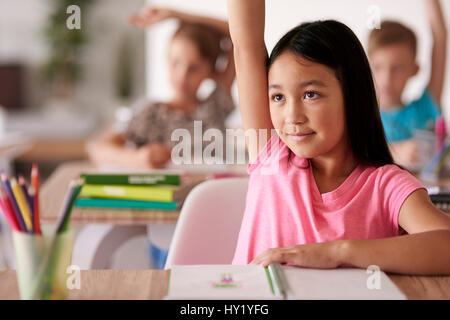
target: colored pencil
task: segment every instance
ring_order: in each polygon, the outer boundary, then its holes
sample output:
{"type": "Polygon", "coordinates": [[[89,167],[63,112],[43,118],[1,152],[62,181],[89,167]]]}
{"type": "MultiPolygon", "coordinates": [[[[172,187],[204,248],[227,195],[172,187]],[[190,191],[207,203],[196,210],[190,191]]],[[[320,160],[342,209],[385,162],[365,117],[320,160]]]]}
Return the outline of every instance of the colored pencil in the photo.
{"type": "Polygon", "coordinates": [[[32,231],[31,214],[28,207],[27,200],[26,202],[25,197],[23,194],[22,190],[18,184],[16,179],[15,178],[11,178],[10,183],[11,183],[11,187],[21,213],[25,222],[27,229],[27,230],[32,231]]]}
{"type": "Polygon", "coordinates": [[[68,226],[70,218],[70,216],[74,206],[74,204],[77,198],[81,191],[82,186],[82,182],[78,181],[77,180],[71,199],[69,207],[66,212],[65,215],[61,228],[60,232],[64,232],[68,230],[68,226]]]}
{"type": "Polygon", "coordinates": [[[75,181],[76,180],[72,180],[69,185],[69,187],[66,193],[62,206],[60,210],[60,214],[59,214],[57,223],[56,232],[58,234],[62,232],[62,229],[68,214],[69,210],[72,200],[75,189],[77,185],[75,181]]]}
{"type": "Polygon", "coordinates": [[[16,216],[17,220],[19,223],[20,229],[25,232],[27,232],[28,231],[25,223],[21,213],[18,206],[17,202],[12,191],[10,182],[7,175],[3,172],[0,176],[3,185],[10,203],[13,210],[14,215],[16,216]]]}
{"type": "Polygon", "coordinates": [[[30,213],[30,218],[32,230],[32,233],[35,233],[34,219],[33,208],[33,203],[28,191],[27,184],[26,180],[25,179],[22,175],[20,175],[18,181],[20,187],[21,187],[24,198],[30,213]]]}
{"type": "Polygon", "coordinates": [[[8,206],[8,200],[6,195],[4,192],[3,188],[0,188],[0,208],[3,213],[4,214],[7,221],[12,230],[17,231],[21,231],[17,219],[12,211],[12,208],[8,206]]]}
{"type": "Polygon", "coordinates": [[[36,234],[41,234],[40,219],[39,197],[39,183],[40,178],[39,171],[38,167],[36,163],[33,163],[31,173],[31,184],[35,192],[34,197],[33,209],[34,217],[34,222],[35,230],[36,234]]]}
{"type": "Polygon", "coordinates": [[[32,217],[33,233],[37,234],[36,229],[36,225],[34,209],[34,202],[35,192],[33,187],[31,186],[29,186],[27,191],[29,200],[29,206],[31,211],[32,217]]]}

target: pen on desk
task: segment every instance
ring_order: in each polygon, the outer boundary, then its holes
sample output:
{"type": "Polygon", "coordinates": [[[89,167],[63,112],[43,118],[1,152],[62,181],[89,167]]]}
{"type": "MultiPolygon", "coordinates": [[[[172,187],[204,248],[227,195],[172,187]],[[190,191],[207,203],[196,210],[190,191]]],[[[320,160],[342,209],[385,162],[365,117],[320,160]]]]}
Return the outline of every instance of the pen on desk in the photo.
{"type": "Polygon", "coordinates": [[[31,186],[33,187],[34,191],[33,207],[34,207],[33,211],[34,215],[34,222],[35,230],[36,234],[41,234],[40,221],[39,195],[39,190],[40,178],[39,171],[38,167],[36,163],[33,163],[31,173],[31,186]]]}
{"type": "Polygon", "coordinates": [[[272,280],[273,288],[275,295],[280,296],[284,298],[286,298],[287,290],[281,265],[278,263],[272,263],[268,265],[268,270],[272,280]]]}
{"type": "Polygon", "coordinates": [[[0,176],[6,194],[10,204],[11,204],[12,211],[16,217],[20,227],[21,231],[26,232],[28,231],[24,220],[20,211],[16,200],[13,193],[8,177],[4,172],[0,176]]]}

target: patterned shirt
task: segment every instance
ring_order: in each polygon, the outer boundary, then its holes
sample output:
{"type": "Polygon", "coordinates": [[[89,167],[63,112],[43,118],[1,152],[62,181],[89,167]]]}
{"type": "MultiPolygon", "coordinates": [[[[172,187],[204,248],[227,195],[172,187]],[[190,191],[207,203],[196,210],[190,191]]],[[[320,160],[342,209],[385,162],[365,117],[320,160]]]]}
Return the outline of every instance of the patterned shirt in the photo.
{"type": "MultiPolygon", "coordinates": [[[[222,86],[218,85],[213,91],[205,100],[201,101],[193,112],[187,113],[171,109],[163,103],[145,101],[144,103],[135,107],[134,114],[127,127],[124,133],[125,139],[136,147],[140,147],[147,144],[154,143],[162,143],[172,147],[181,142],[181,140],[171,141],[172,132],[176,129],[183,128],[189,130],[191,137],[192,146],[194,142],[194,121],[202,121],[202,138],[205,131],[211,128],[219,129],[223,133],[225,133],[225,127],[224,122],[227,116],[234,110],[235,106],[231,96],[222,86]]],[[[211,143],[211,141],[206,141],[205,146],[211,143]]]]}

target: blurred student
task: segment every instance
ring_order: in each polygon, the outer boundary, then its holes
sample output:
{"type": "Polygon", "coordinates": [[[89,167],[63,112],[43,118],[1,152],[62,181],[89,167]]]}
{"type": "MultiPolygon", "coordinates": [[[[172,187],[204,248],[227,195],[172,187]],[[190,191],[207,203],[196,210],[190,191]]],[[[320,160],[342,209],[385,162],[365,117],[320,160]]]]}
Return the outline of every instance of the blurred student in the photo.
{"type": "Polygon", "coordinates": [[[391,149],[395,162],[410,168],[415,166],[418,159],[417,141],[413,138],[415,129],[433,129],[436,117],[441,113],[440,107],[444,81],[446,61],[447,31],[444,17],[439,0],[425,0],[425,7],[432,33],[433,43],[430,80],[419,99],[407,104],[403,102],[402,95],[408,81],[419,72],[419,66],[416,61],[417,43],[416,36],[412,30],[400,23],[392,21],[385,21],[381,23],[381,28],[373,30],[369,36],[368,47],[368,54],[375,80],[376,88],[381,110],[380,111],[385,133],[391,149]]]}
{"type": "MultiPolygon", "coordinates": [[[[171,158],[171,148],[180,142],[171,140],[172,131],[180,128],[187,129],[193,138],[194,120],[201,120],[203,132],[211,128],[218,129],[225,133],[225,120],[235,107],[231,94],[231,87],[235,78],[232,44],[229,35],[228,22],[220,20],[196,15],[188,14],[165,8],[147,7],[130,17],[130,23],[140,27],[149,27],[161,21],[172,18],[179,20],[180,25],[172,37],[167,55],[169,78],[173,91],[172,99],[164,102],[146,101],[137,104],[134,108],[135,112],[126,130],[122,133],[112,133],[101,139],[90,144],[88,148],[91,160],[98,165],[105,164],[137,169],[165,167],[171,158]],[[199,100],[196,94],[201,84],[206,78],[216,81],[216,89],[204,100],[199,100]],[[225,58],[226,64],[220,67],[220,58],[225,58]],[[225,41],[228,40],[229,48],[222,48],[225,41]]],[[[163,268],[175,226],[174,224],[148,227],[153,268],[163,268]]]]}
{"type": "Polygon", "coordinates": [[[88,149],[91,160],[98,165],[109,164],[130,168],[142,169],[164,167],[171,158],[171,148],[180,141],[171,141],[171,135],[174,130],[180,128],[188,129],[193,138],[194,120],[201,120],[203,132],[210,128],[215,128],[225,132],[225,120],[235,107],[231,95],[231,87],[235,77],[234,65],[231,44],[228,40],[230,48],[222,48],[225,39],[229,39],[228,25],[226,21],[200,16],[188,14],[165,8],[147,7],[130,17],[130,23],[140,27],[149,27],[161,21],[172,18],[178,19],[180,23],[171,40],[167,57],[169,78],[173,91],[172,98],[168,101],[147,101],[139,102],[133,107],[134,115],[123,133],[111,133],[100,139],[89,144],[88,149]],[[200,84],[207,79],[215,80],[216,86],[212,93],[204,100],[199,100],[197,94],[200,84]],[[226,58],[226,66],[221,68],[218,62],[222,58],[226,58]]]}

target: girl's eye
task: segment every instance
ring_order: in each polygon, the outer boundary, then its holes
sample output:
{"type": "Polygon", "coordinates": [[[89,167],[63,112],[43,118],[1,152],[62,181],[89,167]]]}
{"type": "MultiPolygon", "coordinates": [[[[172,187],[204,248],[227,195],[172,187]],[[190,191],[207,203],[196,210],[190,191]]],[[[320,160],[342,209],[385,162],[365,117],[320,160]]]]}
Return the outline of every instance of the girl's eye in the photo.
{"type": "Polygon", "coordinates": [[[279,94],[276,94],[272,95],[272,100],[276,102],[279,102],[283,100],[283,95],[279,94]]]}
{"type": "Polygon", "coordinates": [[[318,98],[320,95],[319,93],[312,91],[308,91],[306,92],[305,93],[304,98],[309,100],[313,100],[318,98]]]}

